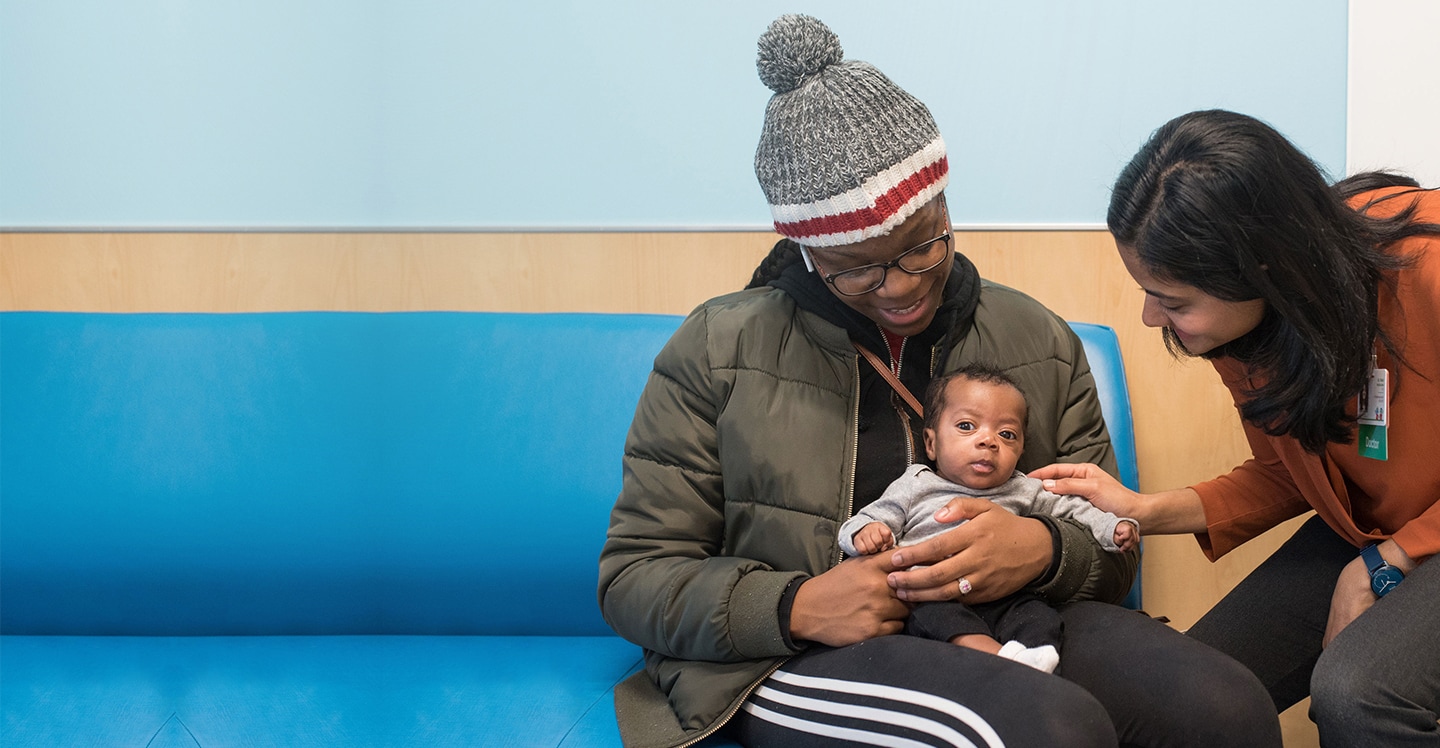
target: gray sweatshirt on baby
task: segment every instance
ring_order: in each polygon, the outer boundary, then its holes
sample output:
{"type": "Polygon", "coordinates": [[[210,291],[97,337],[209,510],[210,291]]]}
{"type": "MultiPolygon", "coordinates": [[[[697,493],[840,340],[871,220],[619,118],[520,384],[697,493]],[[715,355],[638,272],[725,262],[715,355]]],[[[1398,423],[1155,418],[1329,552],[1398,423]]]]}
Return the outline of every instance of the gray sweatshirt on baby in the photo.
{"type": "Polygon", "coordinates": [[[854,534],[870,522],[881,522],[888,526],[900,546],[914,545],[955,527],[960,523],[938,523],[932,516],[958,495],[986,499],[1017,515],[1045,514],[1077,521],[1089,528],[1098,542],[1109,552],[1120,551],[1113,539],[1117,522],[1128,521],[1139,527],[1134,519],[1122,518],[1100,509],[1081,497],[1055,494],[1044,489],[1040,480],[1029,477],[1019,471],[1003,484],[992,489],[972,489],[945,479],[928,466],[916,463],[910,466],[902,476],[891,483],[879,498],[858,512],[840,527],[839,543],[848,556],[860,556],[853,544],[854,534]]]}

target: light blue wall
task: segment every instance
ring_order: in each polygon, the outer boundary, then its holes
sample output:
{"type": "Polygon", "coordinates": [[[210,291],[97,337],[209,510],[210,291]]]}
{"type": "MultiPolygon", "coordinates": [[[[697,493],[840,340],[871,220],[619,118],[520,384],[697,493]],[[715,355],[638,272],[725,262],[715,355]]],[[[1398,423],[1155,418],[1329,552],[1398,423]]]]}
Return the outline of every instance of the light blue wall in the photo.
{"type": "Polygon", "coordinates": [[[1038,0],[1010,3],[934,0],[902,3],[642,0],[490,2],[456,0],[0,0],[0,227],[108,227],[759,228],[770,219],[750,166],[767,92],[754,73],[755,40],[779,12],[809,11],[832,25],[850,57],[870,61],[930,105],[951,148],[953,219],[958,223],[1100,223],[1113,175],[1151,129],[1184,110],[1220,106],[1255,114],[1277,125],[1334,174],[1343,172],[1345,146],[1346,0],[1038,0]]]}

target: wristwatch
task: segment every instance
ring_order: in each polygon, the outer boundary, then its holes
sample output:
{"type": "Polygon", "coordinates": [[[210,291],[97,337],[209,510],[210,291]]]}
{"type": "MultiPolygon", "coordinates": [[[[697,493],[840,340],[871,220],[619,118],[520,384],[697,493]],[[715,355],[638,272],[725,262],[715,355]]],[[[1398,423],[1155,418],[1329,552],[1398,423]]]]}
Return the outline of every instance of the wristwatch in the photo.
{"type": "Polygon", "coordinates": [[[1361,549],[1361,557],[1366,565],[1370,575],[1372,592],[1378,597],[1382,597],[1392,590],[1404,579],[1404,573],[1397,567],[1386,562],[1379,552],[1377,546],[1372,544],[1361,549]]]}

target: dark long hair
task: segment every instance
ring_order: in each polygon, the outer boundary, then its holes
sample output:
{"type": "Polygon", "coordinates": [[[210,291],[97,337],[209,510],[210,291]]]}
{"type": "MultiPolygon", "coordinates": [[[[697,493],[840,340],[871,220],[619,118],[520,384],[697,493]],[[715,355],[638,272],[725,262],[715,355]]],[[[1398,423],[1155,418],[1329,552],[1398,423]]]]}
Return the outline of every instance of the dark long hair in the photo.
{"type": "MultiPolygon", "coordinates": [[[[1440,226],[1413,222],[1414,205],[1386,219],[1366,214],[1373,203],[1353,208],[1345,201],[1365,192],[1386,187],[1419,187],[1415,181],[1397,174],[1370,171],[1330,186],[1320,168],[1273,128],[1251,117],[1218,109],[1181,115],[1158,129],[1121,173],[1114,187],[1106,221],[1117,242],[1133,249],[1146,269],[1158,278],[1187,285],[1225,301],[1265,300],[1266,311],[1256,330],[1204,354],[1206,358],[1232,356],[1264,374],[1258,386],[1244,393],[1241,417],[1272,435],[1291,435],[1310,453],[1319,453],[1328,442],[1350,442],[1355,422],[1345,411],[1367,380],[1375,340],[1403,362],[1378,325],[1378,295],[1390,272],[1412,261],[1387,250],[1395,241],[1421,234],[1440,234],[1440,226]]],[[[1188,353],[1168,329],[1166,343],[1176,355],[1188,353]]]]}

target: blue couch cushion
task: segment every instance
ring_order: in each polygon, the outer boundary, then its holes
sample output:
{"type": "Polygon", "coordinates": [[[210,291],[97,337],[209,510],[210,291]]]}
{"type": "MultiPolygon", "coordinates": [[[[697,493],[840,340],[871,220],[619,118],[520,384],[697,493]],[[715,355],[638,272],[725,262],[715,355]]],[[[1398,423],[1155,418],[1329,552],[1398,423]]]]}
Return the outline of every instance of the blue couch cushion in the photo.
{"type": "Polygon", "coordinates": [[[230,635],[235,634],[609,634],[596,604],[597,560],[620,481],[622,443],[653,358],[680,322],[679,317],[651,315],[439,313],[120,314],[0,313],[0,434],[0,630],[10,634],[230,635]]]}
{"type": "MultiPolygon", "coordinates": [[[[1097,387],[1097,392],[1115,453],[1121,482],[1133,490],[1139,490],[1138,462],[1128,385],[1117,335],[1112,327],[1088,323],[1070,322],[1070,326],[1081,340],[1097,387]]],[[[1133,584],[1122,603],[1125,607],[1136,610],[1142,609],[1143,602],[1141,570],[1137,568],[1133,584]]]]}
{"type": "Polygon", "coordinates": [[[616,637],[390,636],[208,637],[104,637],[0,636],[5,678],[0,679],[0,700],[4,705],[4,741],[7,748],[53,748],[57,746],[344,746],[348,748],[416,746],[619,746],[610,688],[639,665],[639,649],[616,637]]]}

